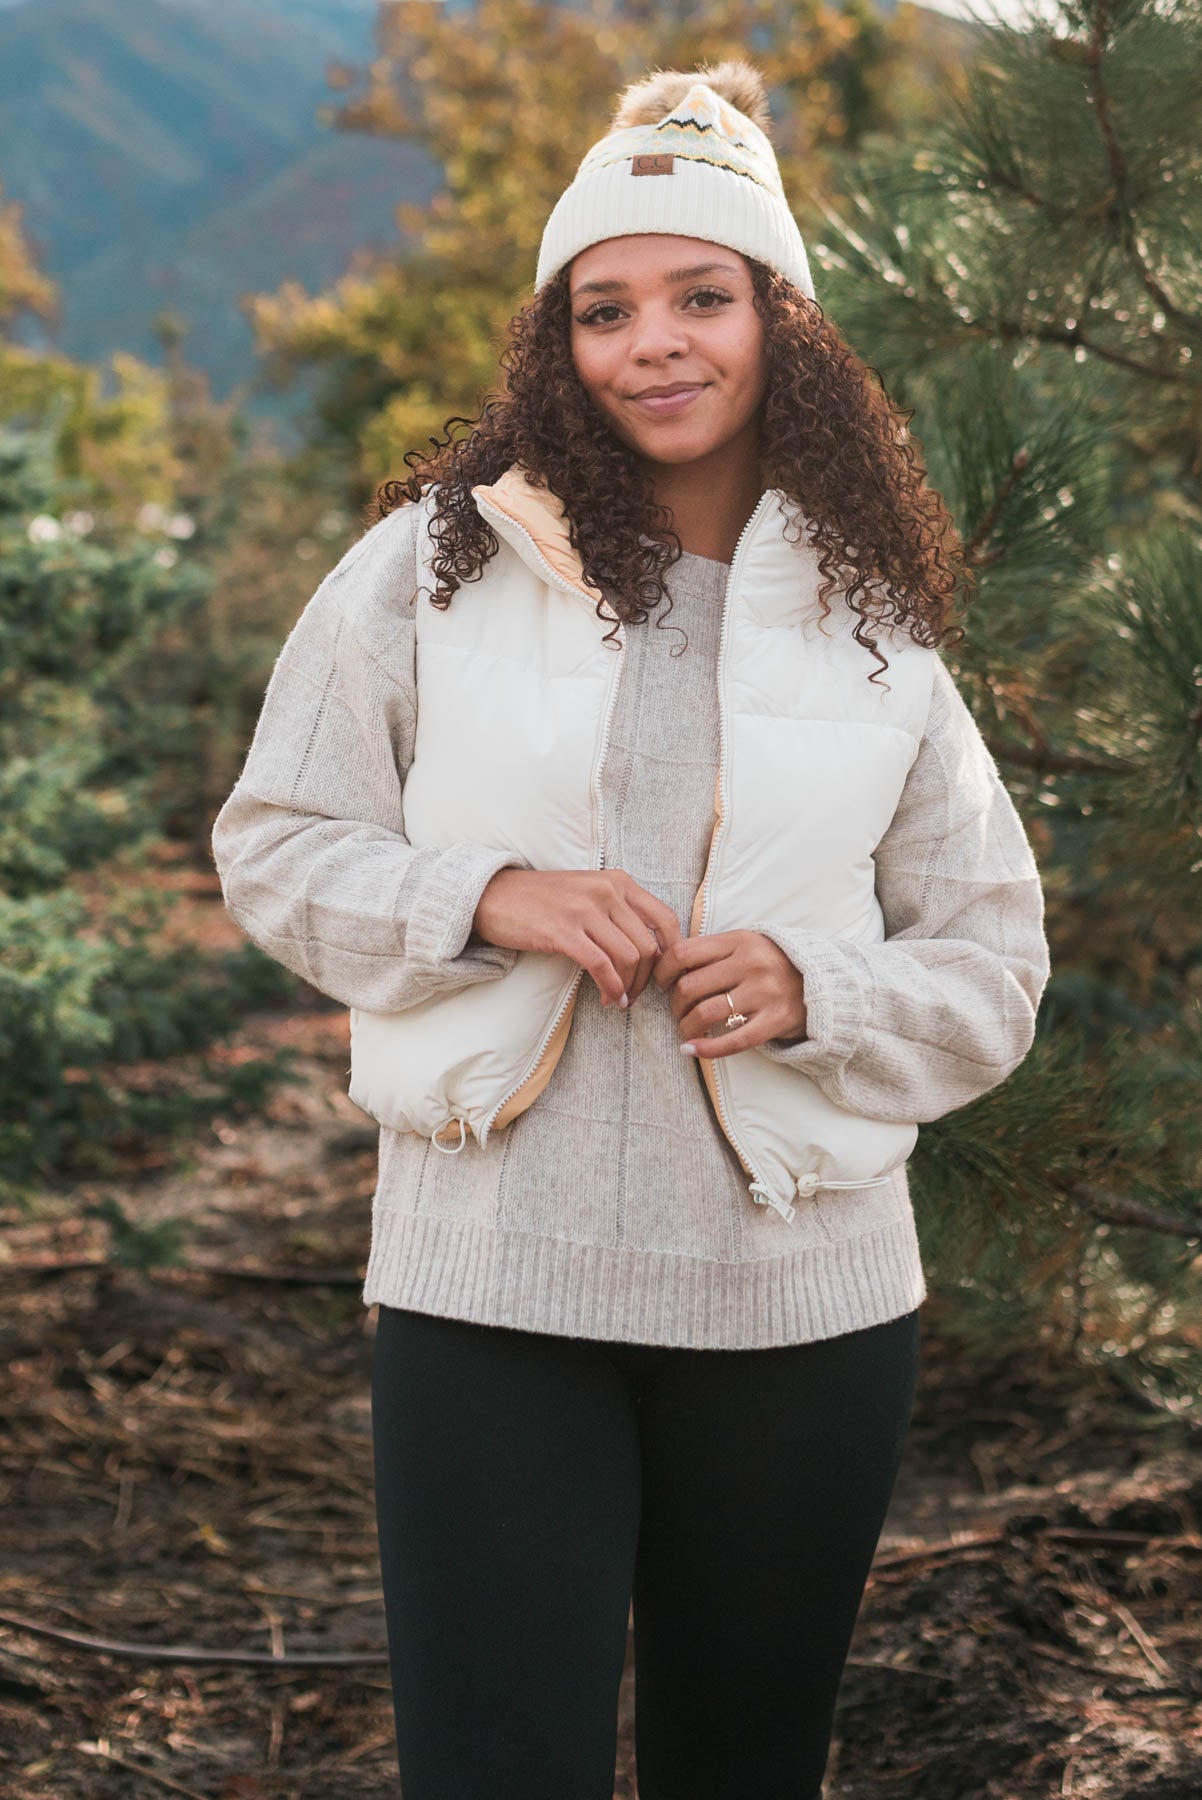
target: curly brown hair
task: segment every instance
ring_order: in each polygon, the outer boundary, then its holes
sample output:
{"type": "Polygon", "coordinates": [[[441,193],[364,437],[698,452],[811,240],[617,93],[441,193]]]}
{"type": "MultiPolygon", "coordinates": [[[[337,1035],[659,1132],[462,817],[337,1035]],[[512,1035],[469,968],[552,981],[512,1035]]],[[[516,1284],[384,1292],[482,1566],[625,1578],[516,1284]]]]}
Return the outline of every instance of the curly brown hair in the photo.
{"type": "MultiPolygon", "coordinates": [[[[905,428],[913,413],[889,399],[879,373],[857,357],[821,308],[768,266],[748,257],[770,367],[760,423],[761,466],[766,484],[780,490],[787,504],[791,542],[807,531],[823,579],[818,596],[828,618],[830,594],[840,587],[858,619],[853,636],[889,667],[867,628],[881,624],[933,649],[964,629],[952,620],[959,589],[973,583],[958,533],[905,428]]],[[[667,595],[663,577],[683,551],[668,509],[655,504],[648,470],[612,431],[577,376],[572,353],[570,287],[565,266],[512,318],[502,359],[503,389],[486,397],[476,420],[453,415],[429,452],[410,451],[403,459],[411,474],[382,482],[364,514],[368,526],[436,485],[432,604],[444,609],[461,583],[478,578],[499,540],[472,500],[471,487],[494,482],[514,463],[539,478],[562,503],[584,576],[623,622],[638,623],[667,595]]]]}

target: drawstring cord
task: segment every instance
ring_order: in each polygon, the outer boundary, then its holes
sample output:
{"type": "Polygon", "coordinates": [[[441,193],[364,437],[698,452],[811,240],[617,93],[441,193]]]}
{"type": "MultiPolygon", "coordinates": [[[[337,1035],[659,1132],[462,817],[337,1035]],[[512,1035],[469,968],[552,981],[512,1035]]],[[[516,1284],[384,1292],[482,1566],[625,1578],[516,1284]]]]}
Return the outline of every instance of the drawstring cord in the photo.
{"type": "MultiPolygon", "coordinates": [[[[465,1147],[467,1136],[466,1122],[462,1117],[447,1120],[431,1134],[430,1141],[442,1154],[456,1155],[465,1147]],[[445,1145],[439,1141],[438,1133],[453,1123],[459,1125],[460,1135],[458,1145],[445,1145]]],[[[811,1197],[819,1187],[834,1188],[861,1188],[884,1184],[892,1178],[891,1173],[865,1181],[822,1180],[816,1172],[810,1171],[796,1180],[796,1191],[800,1197],[811,1197]]],[[[753,1179],[748,1190],[756,1205],[767,1205],[774,1209],[786,1224],[791,1223],[796,1214],[796,1208],[789,1201],[777,1196],[765,1183],[753,1179]]]]}
{"type": "Polygon", "coordinates": [[[465,1146],[467,1134],[465,1119],[460,1118],[446,1121],[431,1135],[430,1140],[434,1147],[445,1154],[451,1155],[458,1154],[465,1146]],[[452,1147],[441,1143],[438,1138],[438,1132],[445,1129],[447,1125],[453,1123],[458,1124],[460,1128],[460,1142],[452,1147]]]}
{"type": "MultiPolygon", "coordinates": [[[[810,1197],[820,1188],[834,1188],[838,1189],[865,1188],[884,1184],[892,1179],[892,1172],[866,1181],[822,1180],[816,1172],[810,1171],[796,1180],[796,1191],[800,1197],[810,1197]]],[[[786,1223],[791,1223],[797,1210],[792,1204],[776,1195],[761,1181],[753,1180],[748,1191],[756,1205],[770,1205],[786,1223]]]]}

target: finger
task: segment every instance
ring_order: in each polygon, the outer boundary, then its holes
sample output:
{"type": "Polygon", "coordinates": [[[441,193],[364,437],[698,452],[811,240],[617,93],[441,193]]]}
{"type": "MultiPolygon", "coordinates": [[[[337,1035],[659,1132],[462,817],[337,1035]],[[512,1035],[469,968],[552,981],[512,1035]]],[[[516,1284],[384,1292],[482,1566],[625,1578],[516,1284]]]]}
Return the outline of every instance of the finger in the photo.
{"type": "MultiPolygon", "coordinates": [[[[715,1015],[712,1010],[699,1019],[690,1019],[690,1015],[716,997],[725,1007],[725,996],[742,983],[744,991],[748,991],[748,979],[738,955],[730,955],[698,969],[686,970],[673,984],[669,992],[669,1003],[678,1024],[688,1029],[702,1029],[711,1024],[715,1015]]],[[[723,1017],[732,1009],[726,1007],[723,1017]]]]}
{"type": "Polygon", "coordinates": [[[621,870],[611,870],[610,901],[605,910],[615,917],[619,917],[619,908],[630,907],[641,921],[653,928],[658,940],[658,948],[660,953],[683,936],[680,921],[674,909],[621,870]]]}
{"type": "Polygon", "coordinates": [[[662,953],[662,945],[655,925],[644,917],[635,903],[619,900],[612,915],[614,922],[627,936],[637,960],[629,973],[626,988],[629,1002],[632,1006],[645,987],[655,963],[662,953]]]}
{"type": "Polygon", "coordinates": [[[681,920],[671,906],[656,901],[654,896],[648,896],[649,903],[644,907],[644,914],[655,927],[659,937],[661,950],[667,950],[687,936],[682,927],[681,920]]]}
{"type": "Polygon", "coordinates": [[[691,1046],[693,1054],[699,1059],[705,1057],[714,1060],[752,1048],[768,1041],[768,1034],[756,1029],[754,1022],[714,1037],[699,1036],[683,1039],[681,1047],[691,1046]]]}
{"type": "MultiPolygon", "coordinates": [[[[607,976],[598,982],[604,1004],[618,1004],[624,991],[631,1000],[630,987],[638,968],[640,958],[638,945],[615,917],[607,914],[592,920],[586,928],[588,936],[600,946],[608,959],[610,967],[607,976]]],[[[635,919],[633,928],[642,936],[645,930],[641,921],[635,919]]]]}
{"type": "Polygon", "coordinates": [[[752,1003],[735,1001],[733,1008],[728,1002],[727,992],[734,993],[734,983],[730,989],[686,1006],[677,1020],[678,1031],[683,1042],[696,1034],[711,1033],[724,1026],[727,1018],[734,1012],[742,1012],[750,1018],[753,1011],[752,1003]]]}
{"type": "Polygon", "coordinates": [[[664,959],[680,944],[686,941],[680,922],[670,908],[666,908],[663,915],[657,912],[647,915],[657,931],[659,942],[656,956],[652,961],[648,979],[653,980],[666,991],[670,988],[671,982],[664,959]]]}
{"type": "Polygon", "coordinates": [[[622,979],[613,962],[612,956],[600,940],[601,934],[591,926],[581,929],[578,936],[565,942],[564,949],[594,981],[603,1004],[616,1003],[622,991],[622,979]]]}
{"type": "Polygon", "coordinates": [[[653,970],[654,978],[661,987],[669,987],[687,970],[703,967],[714,961],[731,955],[737,949],[732,934],[719,933],[681,938],[666,950],[653,970]]]}

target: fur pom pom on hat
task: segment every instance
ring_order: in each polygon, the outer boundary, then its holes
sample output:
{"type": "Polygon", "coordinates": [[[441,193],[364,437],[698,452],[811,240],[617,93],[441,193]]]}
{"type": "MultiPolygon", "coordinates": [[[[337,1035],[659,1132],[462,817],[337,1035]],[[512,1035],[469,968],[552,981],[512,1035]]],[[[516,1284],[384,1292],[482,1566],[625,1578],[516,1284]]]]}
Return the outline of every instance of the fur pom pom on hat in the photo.
{"type": "Polygon", "coordinates": [[[805,246],[785,198],[770,137],[771,120],[763,78],[755,66],[738,58],[692,71],[656,71],[627,87],[617,100],[608,133],[590,148],[548,219],[541,242],[535,283],[536,291],[583,249],[612,237],[649,233],[675,234],[721,244],[770,265],[811,299],[814,293],[805,246]]]}
{"type": "Polygon", "coordinates": [[[771,135],[771,118],[762,74],[747,61],[732,58],[710,68],[703,65],[691,73],[676,71],[656,71],[627,87],[620,96],[611,121],[611,130],[615,131],[638,125],[657,123],[684,100],[692,87],[701,80],[733,108],[741,112],[767,136],[771,135]]]}

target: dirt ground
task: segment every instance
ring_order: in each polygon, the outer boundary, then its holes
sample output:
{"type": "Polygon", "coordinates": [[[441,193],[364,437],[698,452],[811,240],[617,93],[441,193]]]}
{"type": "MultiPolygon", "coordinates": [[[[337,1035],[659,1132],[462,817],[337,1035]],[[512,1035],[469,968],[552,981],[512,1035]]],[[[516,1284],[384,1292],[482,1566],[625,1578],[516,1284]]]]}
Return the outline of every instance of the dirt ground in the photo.
{"type": "MultiPolygon", "coordinates": [[[[342,1284],[310,1285],[187,1272],[28,1273],[28,1264],[99,1255],[106,1237],[82,1207],[116,1187],[98,1182],[58,1196],[37,1219],[9,1213],[0,1273],[0,1331],[10,1376],[0,1458],[0,1792],[10,1800],[128,1800],[169,1793],[215,1800],[333,1800],[398,1795],[371,1488],[369,1377],[373,1317],[359,1302],[375,1167],[374,1138],[345,1095],[347,1016],[324,1007],[252,1019],[230,1053],[287,1042],[300,1054],[304,1085],[283,1088],[255,1123],[215,1122],[179,1169],[153,1171],[119,1188],[120,1202],[138,1222],[183,1219],[193,1229],[187,1260],[212,1266],[341,1272],[342,1284]],[[134,1646],[348,1659],[316,1666],[171,1660],[90,1648],[34,1633],[31,1624],[134,1646]]],[[[1066,1794],[1094,1800],[1198,1800],[1202,1793],[1202,1457],[1186,1425],[1134,1408],[1097,1372],[1059,1366],[1038,1346],[1017,1365],[969,1371],[948,1344],[934,1298],[923,1308],[923,1374],[904,1466],[860,1615],[840,1698],[825,1800],[1016,1800],[1066,1794]]],[[[634,1668],[629,1654],[621,1692],[615,1797],[634,1800],[634,1668]]]]}

